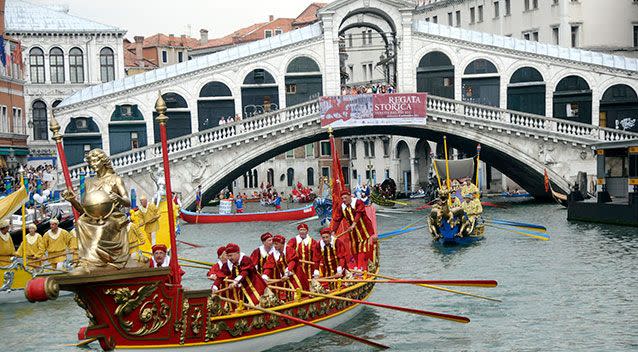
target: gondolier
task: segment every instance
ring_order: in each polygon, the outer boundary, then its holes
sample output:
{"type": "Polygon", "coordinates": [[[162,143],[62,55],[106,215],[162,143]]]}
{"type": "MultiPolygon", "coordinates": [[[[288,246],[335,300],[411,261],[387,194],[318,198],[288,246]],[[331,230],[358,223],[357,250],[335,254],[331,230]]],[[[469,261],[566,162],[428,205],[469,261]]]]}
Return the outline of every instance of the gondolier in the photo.
{"type": "Polygon", "coordinates": [[[239,293],[239,297],[243,296],[243,300],[253,305],[259,305],[261,296],[267,291],[267,284],[255,268],[255,265],[250,257],[241,252],[239,245],[232,243],[226,244],[226,253],[228,257],[227,265],[223,266],[222,271],[226,277],[222,278],[218,277],[212,291],[216,291],[224,281],[231,280],[230,285],[239,293]]]}
{"type": "Polygon", "coordinates": [[[319,253],[318,242],[309,236],[308,231],[309,229],[307,224],[302,223],[297,226],[298,234],[289,240],[288,245],[289,246],[296,251],[298,257],[303,262],[302,269],[306,277],[310,278],[319,276],[319,272],[318,267],[320,259],[319,253]],[[311,265],[309,262],[315,263],[311,265]]]}
{"type": "Polygon", "coordinates": [[[262,245],[255,249],[251,254],[251,259],[255,264],[257,271],[261,274],[263,273],[264,265],[269,255],[273,249],[273,235],[267,231],[266,233],[262,234],[260,238],[262,243],[262,245]]]}
{"type": "Polygon", "coordinates": [[[365,211],[365,206],[362,200],[353,198],[349,190],[345,190],[341,192],[342,203],[341,206],[341,212],[337,212],[332,224],[332,236],[338,229],[344,219],[348,225],[346,231],[349,235],[350,242],[349,247],[350,253],[348,262],[354,263],[354,269],[361,270],[366,270],[367,266],[367,261],[368,239],[374,235],[374,229],[371,221],[368,217],[365,211]]]}

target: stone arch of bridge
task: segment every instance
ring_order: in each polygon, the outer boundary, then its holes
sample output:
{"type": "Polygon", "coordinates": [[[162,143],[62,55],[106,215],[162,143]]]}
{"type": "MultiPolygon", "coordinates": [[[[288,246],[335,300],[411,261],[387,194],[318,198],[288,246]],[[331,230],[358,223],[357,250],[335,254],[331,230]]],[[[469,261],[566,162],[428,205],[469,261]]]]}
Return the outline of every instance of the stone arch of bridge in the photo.
{"type": "MultiPolygon", "coordinates": [[[[442,140],[443,136],[447,136],[448,142],[456,148],[468,154],[475,154],[477,142],[482,145],[481,159],[502,172],[537,198],[547,198],[548,196],[544,189],[544,170],[546,166],[538,160],[537,155],[527,154],[520,149],[495,135],[477,132],[468,133],[467,129],[462,126],[454,125],[445,125],[440,126],[432,124],[427,126],[363,126],[341,129],[334,131],[336,137],[360,136],[381,134],[411,137],[434,141],[442,140]]],[[[232,167],[219,168],[206,178],[202,184],[202,189],[206,190],[204,194],[205,200],[210,199],[222,189],[249,170],[270,159],[287,151],[310,143],[328,139],[327,131],[319,129],[318,122],[297,132],[284,134],[279,138],[264,138],[259,146],[253,145],[245,152],[239,153],[233,159],[232,167]]],[[[567,182],[549,169],[550,178],[555,187],[564,192],[568,191],[567,182]]],[[[194,194],[185,195],[183,202],[190,207],[194,206],[194,194]]],[[[215,157],[214,153],[207,153],[205,157],[215,157]]]]}

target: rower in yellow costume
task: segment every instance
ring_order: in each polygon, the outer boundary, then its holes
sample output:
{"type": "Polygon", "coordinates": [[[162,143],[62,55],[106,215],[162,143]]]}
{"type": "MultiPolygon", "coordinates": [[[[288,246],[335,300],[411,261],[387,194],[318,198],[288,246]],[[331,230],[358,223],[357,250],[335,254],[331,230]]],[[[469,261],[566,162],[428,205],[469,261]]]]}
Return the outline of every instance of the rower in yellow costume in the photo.
{"type": "Polygon", "coordinates": [[[0,220],[0,266],[3,266],[11,264],[11,257],[14,256],[15,249],[9,230],[10,224],[8,219],[0,220]]]}
{"type": "Polygon", "coordinates": [[[152,202],[149,203],[145,195],[140,196],[140,205],[138,210],[136,213],[138,219],[140,223],[140,227],[144,227],[148,242],[152,244],[155,243],[155,238],[156,234],[159,229],[159,223],[160,215],[159,210],[156,205],[152,202]]]}
{"type": "Polygon", "coordinates": [[[142,233],[142,232],[136,223],[133,219],[134,215],[132,213],[131,220],[127,226],[128,235],[129,243],[129,253],[135,257],[140,251],[142,246],[146,243],[145,239],[146,235],[142,233]]]}
{"type": "Polygon", "coordinates": [[[23,257],[23,253],[26,251],[27,262],[29,266],[33,267],[37,267],[41,265],[41,260],[44,255],[44,242],[42,237],[37,231],[37,226],[33,224],[28,224],[28,232],[26,235],[26,241],[23,241],[16,252],[16,256],[23,257]]]}
{"type": "Polygon", "coordinates": [[[67,250],[71,250],[75,254],[77,251],[77,246],[73,246],[75,242],[72,235],[67,231],[58,227],[59,222],[56,218],[50,219],[50,230],[47,231],[43,237],[44,250],[46,251],[49,264],[50,264],[52,269],[61,268],[61,263],[65,261],[67,252],[67,250]]]}

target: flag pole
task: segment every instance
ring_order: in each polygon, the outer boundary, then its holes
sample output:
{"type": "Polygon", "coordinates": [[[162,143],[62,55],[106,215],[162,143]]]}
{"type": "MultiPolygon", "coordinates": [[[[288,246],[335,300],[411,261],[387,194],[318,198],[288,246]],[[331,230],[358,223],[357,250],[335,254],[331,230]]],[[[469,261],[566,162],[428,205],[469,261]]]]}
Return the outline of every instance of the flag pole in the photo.
{"type": "MultiPolygon", "coordinates": [[[[21,205],[21,216],[22,238],[22,256],[24,268],[27,268],[26,239],[26,202],[21,205]]],[[[26,187],[24,180],[24,169],[21,165],[19,171],[20,175],[20,179],[21,187],[26,187]]],[[[27,193],[28,196],[28,190],[27,193]]]]}
{"type": "Polygon", "coordinates": [[[159,124],[164,173],[166,191],[168,218],[171,247],[170,265],[171,271],[172,283],[176,285],[181,285],[181,276],[179,267],[175,231],[175,219],[173,209],[172,190],[171,185],[169,161],[168,155],[167,140],[166,124],[169,118],[165,115],[167,108],[166,104],[161,95],[160,93],[155,105],[155,109],[158,114],[156,118],[159,124]]]}
{"type": "MultiPolygon", "coordinates": [[[[51,117],[49,125],[49,129],[53,134],[52,138],[54,139],[60,161],[62,171],[67,189],[68,191],[73,192],[73,187],[71,179],[63,146],[62,141],[63,136],[59,132],[61,128],[53,113],[53,110],[51,110],[51,117]]],[[[79,214],[76,209],[72,207],[75,221],[79,218],[79,214]]]]}
{"type": "Polygon", "coordinates": [[[480,156],[481,146],[479,143],[477,146],[477,153],[476,172],[476,184],[477,188],[480,188],[479,181],[479,170],[480,156]]]}

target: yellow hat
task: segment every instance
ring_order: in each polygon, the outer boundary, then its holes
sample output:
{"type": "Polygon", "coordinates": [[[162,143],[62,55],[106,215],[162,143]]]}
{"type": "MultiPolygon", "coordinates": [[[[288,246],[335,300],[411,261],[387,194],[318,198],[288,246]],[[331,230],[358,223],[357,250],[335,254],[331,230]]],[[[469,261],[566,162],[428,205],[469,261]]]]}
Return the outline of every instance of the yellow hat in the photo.
{"type": "Polygon", "coordinates": [[[28,229],[32,229],[32,228],[36,230],[37,230],[37,226],[36,225],[32,223],[33,224],[29,224],[27,227],[28,229]]]}
{"type": "Polygon", "coordinates": [[[10,226],[10,222],[9,219],[2,219],[4,220],[0,220],[0,229],[3,228],[9,227],[10,226]]]}
{"type": "Polygon", "coordinates": [[[56,223],[54,224],[59,224],[59,220],[57,218],[53,218],[48,222],[51,224],[56,223]]]}

